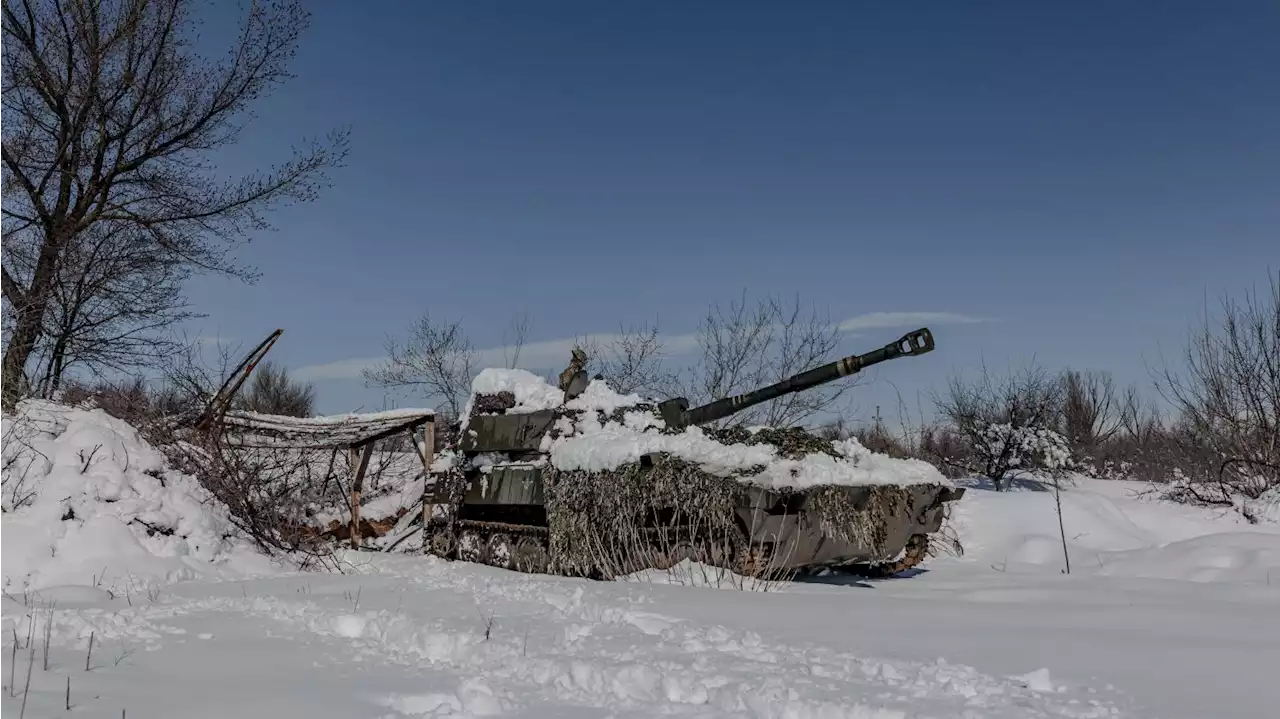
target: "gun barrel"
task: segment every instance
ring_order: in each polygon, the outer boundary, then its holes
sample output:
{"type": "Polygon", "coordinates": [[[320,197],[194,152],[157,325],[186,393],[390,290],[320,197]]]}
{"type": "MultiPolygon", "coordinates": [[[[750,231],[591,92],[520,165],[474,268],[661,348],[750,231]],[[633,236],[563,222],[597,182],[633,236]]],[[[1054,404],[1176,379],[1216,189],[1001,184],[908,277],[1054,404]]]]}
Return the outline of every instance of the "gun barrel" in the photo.
{"type": "Polygon", "coordinates": [[[746,393],[725,398],[683,411],[680,418],[682,426],[699,425],[718,420],[750,407],[772,400],[787,394],[803,391],[856,373],[875,364],[900,357],[921,355],[934,350],[934,341],[930,331],[925,327],[905,335],[897,341],[865,354],[849,356],[790,377],[772,385],[746,393]]]}

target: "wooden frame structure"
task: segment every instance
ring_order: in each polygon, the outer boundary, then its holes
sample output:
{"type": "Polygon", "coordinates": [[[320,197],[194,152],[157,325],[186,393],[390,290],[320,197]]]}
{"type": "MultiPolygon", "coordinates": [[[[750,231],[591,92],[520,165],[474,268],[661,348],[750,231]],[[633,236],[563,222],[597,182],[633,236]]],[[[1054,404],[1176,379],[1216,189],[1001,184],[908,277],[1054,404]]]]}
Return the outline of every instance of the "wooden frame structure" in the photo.
{"type": "Polygon", "coordinates": [[[361,547],[360,502],[364,478],[376,443],[405,431],[416,442],[415,430],[423,427],[423,445],[420,453],[424,475],[422,517],[424,533],[433,508],[427,481],[434,458],[435,434],[435,411],[427,409],[405,409],[373,413],[304,418],[239,411],[227,411],[220,418],[221,428],[236,434],[232,444],[244,447],[268,447],[298,449],[317,449],[348,450],[352,468],[350,537],[352,549],[361,547]]]}

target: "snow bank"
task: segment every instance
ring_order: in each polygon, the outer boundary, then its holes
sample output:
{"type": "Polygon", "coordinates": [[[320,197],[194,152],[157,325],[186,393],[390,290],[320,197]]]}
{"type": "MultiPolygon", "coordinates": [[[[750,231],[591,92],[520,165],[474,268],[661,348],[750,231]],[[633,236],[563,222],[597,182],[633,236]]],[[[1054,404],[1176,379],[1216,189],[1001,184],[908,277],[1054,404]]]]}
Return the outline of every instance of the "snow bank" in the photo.
{"type": "Polygon", "coordinates": [[[236,536],[226,510],[193,478],[168,469],[163,455],[146,443],[132,426],[97,409],[86,410],[30,399],[19,404],[16,415],[3,417],[4,447],[3,583],[6,591],[47,588],[59,585],[89,585],[120,592],[136,582],[172,581],[212,575],[245,576],[269,571],[270,561],[236,536]]]}
{"type": "Polygon", "coordinates": [[[1255,499],[1243,500],[1241,508],[1242,512],[1260,522],[1276,524],[1280,524],[1280,487],[1273,487],[1255,499]]]}
{"type": "MultiPolygon", "coordinates": [[[[1139,482],[1078,478],[1062,490],[1063,523],[1074,574],[1135,577],[1203,582],[1280,582],[1280,524],[1251,524],[1235,510],[1189,506],[1160,499],[1139,482]]],[[[1064,561],[1053,492],[1048,487],[1032,485],[1032,490],[994,492],[975,480],[962,501],[952,506],[952,520],[965,551],[965,562],[976,561],[1005,572],[1034,571],[1060,572],[1064,561]]]]}

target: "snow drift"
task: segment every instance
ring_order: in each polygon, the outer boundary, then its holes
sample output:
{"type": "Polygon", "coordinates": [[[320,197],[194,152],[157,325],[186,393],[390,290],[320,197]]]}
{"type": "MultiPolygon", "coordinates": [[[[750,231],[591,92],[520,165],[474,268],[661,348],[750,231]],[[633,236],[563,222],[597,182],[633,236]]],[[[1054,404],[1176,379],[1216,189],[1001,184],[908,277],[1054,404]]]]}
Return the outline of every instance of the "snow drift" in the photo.
{"type": "Polygon", "coordinates": [[[204,577],[243,576],[269,571],[270,561],[237,533],[226,510],[194,478],[169,469],[164,455],[148,444],[133,427],[99,409],[81,409],[38,400],[20,402],[14,415],[3,417],[3,584],[6,592],[41,589],[62,585],[92,585],[118,594],[140,584],[204,577]]]}
{"type": "MultiPolygon", "coordinates": [[[[1190,506],[1165,500],[1141,482],[1079,478],[1065,485],[1061,494],[1063,522],[1073,574],[1206,582],[1280,583],[1280,524],[1263,521],[1253,525],[1234,509],[1190,506]]],[[[989,491],[989,481],[973,479],[959,482],[970,487],[964,499],[953,507],[952,522],[966,553],[962,562],[977,562],[1004,572],[1059,572],[1063,567],[1063,550],[1052,489],[1033,480],[1021,480],[1008,492],[989,491]]]]}

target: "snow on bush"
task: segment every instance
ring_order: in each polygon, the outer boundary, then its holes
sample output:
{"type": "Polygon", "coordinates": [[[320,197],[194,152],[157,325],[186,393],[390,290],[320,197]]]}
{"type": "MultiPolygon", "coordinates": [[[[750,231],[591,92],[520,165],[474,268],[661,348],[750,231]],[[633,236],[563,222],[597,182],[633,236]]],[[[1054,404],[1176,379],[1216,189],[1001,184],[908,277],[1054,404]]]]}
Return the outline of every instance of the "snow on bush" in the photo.
{"type": "Polygon", "coordinates": [[[1056,470],[1068,468],[1071,463],[1071,454],[1065,438],[1055,431],[1041,427],[1015,427],[1009,424],[991,424],[982,431],[982,449],[993,455],[1004,455],[1009,468],[1015,470],[1033,466],[1045,470],[1056,470]]]}
{"type": "Polygon", "coordinates": [[[3,583],[6,591],[44,588],[59,585],[93,585],[120,592],[137,583],[186,579],[204,575],[246,575],[269,571],[270,562],[236,534],[227,513],[194,478],[168,469],[164,455],[144,441],[135,428],[99,409],[87,410],[36,400],[20,402],[15,415],[3,417],[3,583]]]}
{"type": "Polygon", "coordinates": [[[1253,521],[1274,524],[1280,524],[1280,487],[1273,487],[1255,499],[1240,499],[1242,514],[1253,521]]]}
{"type": "Polygon", "coordinates": [[[1260,492],[1258,496],[1251,497],[1240,491],[1240,483],[1197,479],[1189,476],[1180,469],[1175,468],[1173,475],[1166,484],[1158,485],[1158,493],[1161,498],[1185,504],[1213,507],[1231,507],[1251,523],[1280,523],[1280,487],[1274,487],[1260,492]]]}
{"type": "Polygon", "coordinates": [[[486,369],[473,381],[470,410],[477,394],[513,393],[517,407],[506,412],[529,412],[562,407],[571,413],[559,418],[553,430],[544,436],[540,449],[548,454],[551,462],[558,470],[607,471],[638,461],[645,454],[666,453],[691,463],[716,476],[733,477],[765,487],[802,489],[825,485],[844,486],[934,484],[950,487],[950,483],[933,465],[921,460],[894,458],[868,450],[853,438],[832,444],[836,454],[813,452],[798,458],[783,456],[777,447],[766,443],[722,443],[697,426],[678,432],[667,431],[665,423],[636,394],[619,395],[600,380],[593,380],[582,394],[566,403],[562,392],[529,371],[486,369]]]}

